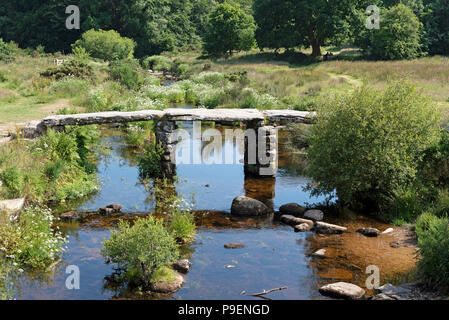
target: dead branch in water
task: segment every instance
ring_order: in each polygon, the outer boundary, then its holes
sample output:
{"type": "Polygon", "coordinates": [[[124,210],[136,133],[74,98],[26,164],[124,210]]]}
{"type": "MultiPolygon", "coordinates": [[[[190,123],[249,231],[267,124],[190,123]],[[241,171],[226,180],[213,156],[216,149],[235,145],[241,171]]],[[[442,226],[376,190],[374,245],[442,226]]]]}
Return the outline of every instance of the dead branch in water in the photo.
{"type": "Polygon", "coordinates": [[[265,288],[262,292],[254,294],[250,294],[250,296],[262,296],[270,293],[275,291],[279,291],[287,289],[289,287],[283,286],[285,287],[274,288],[269,290],[265,290],[265,288]]]}

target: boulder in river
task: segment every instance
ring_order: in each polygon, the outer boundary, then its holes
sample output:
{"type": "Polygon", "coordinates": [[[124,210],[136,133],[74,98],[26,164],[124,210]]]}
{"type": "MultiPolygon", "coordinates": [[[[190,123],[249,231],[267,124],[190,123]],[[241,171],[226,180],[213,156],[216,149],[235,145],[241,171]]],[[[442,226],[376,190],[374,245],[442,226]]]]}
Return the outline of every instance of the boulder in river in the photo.
{"type": "Polygon", "coordinates": [[[321,222],[319,222],[319,221],[315,223],[316,232],[318,233],[325,234],[340,234],[347,231],[347,228],[345,227],[340,226],[332,224],[321,222]]]}
{"type": "Polygon", "coordinates": [[[192,264],[188,259],[182,259],[173,264],[174,269],[180,272],[184,273],[188,273],[192,264]]]}
{"type": "Polygon", "coordinates": [[[314,209],[312,210],[307,210],[304,214],[303,218],[308,219],[314,221],[319,221],[323,220],[324,216],[324,215],[323,211],[314,209]]]}
{"type": "Polygon", "coordinates": [[[291,215],[296,216],[302,216],[306,210],[305,208],[296,203],[290,203],[282,205],[279,209],[279,211],[283,214],[291,215]]]}
{"type": "Polygon", "coordinates": [[[157,293],[169,294],[177,291],[181,288],[184,283],[184,279],[182,275],[177,272],[174,272],[174,279],[168,282],[163,280],[154,282],[155,283],[151,283],[150,288],[151,291],[157,293]]]}
{"type": "Polygon", "coordinates": [[[357,230],[357,232],[363,234],[364,236],[371,237],[377,237],[379,235],[380,231],[378,229],[369,227],[370,228],[361,228],[357,230]]]}
{"type": "Polygon", "coordinates": [[[339,282],[330,284],[324,286],[319,289],[319,292],[323,295],[336,298],[347,299],[353,300],[360,299],[365,295],[365,290],[356,285],[350,283],[344,282],[339,282]]]}
{"type": "Polygon", "coordinates": [[[104,207],[99,208],[99,211],[101,215],[104,215],[108,216],[115,213],[121,213],[122,211],[122,206],[119,204],[111,204],[104,207]]]}
{"type": "Polygon", "coordinates": [[[281,222],[294,226],[302,224],[307,224],[311,227],[309,228],[313,228],[314,224],[313,221],[301,218],[295,217],[291,215],[282,215],[280,218],[281,222]]]}
{"type": "Polygon", "coordinates": [[[315,257],[324,258],[326,253],[326,249],[320,249],[311,254],[311,256],[315,257]]]}
{"type": "Polygon", "coordinates": [[[224,245],[224,248],[229,249],[236,249],[245,248],[245,245],[244,245],[240,243],[229,243],[224,245]]]}
{"type": "Polygon", "coordinates": [[[381,233],[382,234],[388,234],[394,231],[394,229],[390,227],[391,228],[388,228],[381,233]]]}
{"type": "Polygon", "coordinates": [[[269,208],[263,203],[261,201],[244,196],[238,196],[233,200],[231,208],[231,212],[233,215],[244,216],[257,216],[269,214],[270,212],[269,208]]]}

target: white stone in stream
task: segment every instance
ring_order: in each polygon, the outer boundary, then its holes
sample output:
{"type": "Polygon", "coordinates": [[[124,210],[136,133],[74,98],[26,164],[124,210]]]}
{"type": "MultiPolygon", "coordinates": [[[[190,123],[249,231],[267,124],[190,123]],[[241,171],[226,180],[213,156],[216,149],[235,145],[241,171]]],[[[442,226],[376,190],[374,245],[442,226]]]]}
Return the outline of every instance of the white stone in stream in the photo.
{"type": "Polygon", "coordinates": [[[295,225],[294,227],[294,231],[297,232],[305,232],[310,231],[313,227],[314,226],[306,223],[301,223],[303,224],[295,225]]]}
{"type": "Polygon", "coordinates": [[[386,230],[381,233],[382,234],[387,234],[392,232],[395,230],[392,228],[387,228],[386,230]]]}
{"type": "Polygon", "coordinates": [[[340,226],[332,224],[321,222],[319,221],[315,223],[316,232],[318,233],[325,234],[340,234],[347,231],[347,228],[345,227],[340,226]]]}
{"type": "Polygon", "coordinates": [[[13,212],[19,211],[23,208],[25,201],[24,197],[19,199],[5,200],[0,200],[0,210],[3,210],[13,212]]]}
{"type": "Polygon", "coordinates": [[[290,215],[282,215],[280,218],[281,222],[294,226],[302,224],[307,224],[312,228],[314,224],[315,223],[311,220],[307,220],[307,219],[300,218],[290,215]]]}
{"type": "Polygon", "coordinates": [[[312,210],[308,210],[305,212],[303,217],[306,219],[312,220],[315,221],[319,221],[323,220],[324,216],[324,215],[323,211],[314,209],[312,210]]]}
{"type": "Polygon", "coordinates": [[[400,296],[407,295],[411,293],[411,290],[407,288],[399,287],[400,286],[396,287],[391,284],[392,283],[388,283],[378,288],[379,291],[384,294],[390,296],[400,296]]]}
{"type": "Polygon", "coordinates": [[[349,299],[353,300],[360,299],[365,295],[365,290],[356,285],[350,283],[342,282],[336,282],[338,283],[329,284],[324,286],[319,289],[319,292],[323,295],[332,297],[336,298],[349,299]]]}

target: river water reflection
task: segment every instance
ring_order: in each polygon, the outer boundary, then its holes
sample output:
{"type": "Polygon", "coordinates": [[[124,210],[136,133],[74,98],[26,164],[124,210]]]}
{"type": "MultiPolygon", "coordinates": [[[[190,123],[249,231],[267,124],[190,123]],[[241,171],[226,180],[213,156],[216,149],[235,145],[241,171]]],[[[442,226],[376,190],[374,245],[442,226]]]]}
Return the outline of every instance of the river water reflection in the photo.
{"type": "MultiPolygon", "coordinates": [[[[319,286],[330,282],[347,281],[363,286],[366,278],[365,270],[368,265],[377,265],[380,269],[382,282],[393,279],[410,271],[414,265],[414,248],[391,248],[389,243],[395,239],[393,235],[369,239],[354,232],[357,228],[371,226],[384,230],[390,226],[350,212],[336,217],[325,217],[328,221],[347,226],[350,232],[344,235],[322,236],[312,232],[294,233],[292,228],[281,224],[271,217],[240,219],[229,216],[232,199],[240,195],[247,195],[261,200],[276,209],[287,202],[296,202],[302,205],[321,203],[325,198],[313,197],[302,188],[311,180],[301,174],[302,155],[289,151],[287,136],[281,133],[279,155],[279,170],[275,179],[244,179],[243,164],[238,161],[231,165],[195,165],[179,164],[176,169],[180,178],[176,185],[176,192],[187,199],[193,201],[199,227],[195,242],[183,250],[190,253],[193,266],[182,289],[168,298],[179,299],[258,299],[240,293],[245,290],[248,294],[286,285],[286,290],[270,293],[269,299],[324,299],[318,292],[319,286]],[[310,254],[320,248],[327,248],[328,259],[314,259],[310,254]],[[244,244],[245,248],[237,250],[224,249],[223,244],[237,241],[244,244]],[[225,268],[232,264],[236,268],[225,268]]],[[[109,228],[116,224],[117,219],[95,216],[80,224],[61,223],[60,227],[69,235],[68,247],[61,262],[52,273],[38,279],[24,275],[21,279],[18,299],[97,299],[120,298],[153,298],[146,296],[136,296],[106,280],[114,273],[112,265],[106,265],[100,253],[102,241],[110,235],[109,228]],[[81,273],[81,290],[66,290],[66,265],[78,265],[81,273]]],[[[132,152],[127,147],[121,132],[104,129],[102,139],[111,149],[109,153],[100,155],[98,170],[102,185],[101,190],[78,206],[78,210],[90,212],[110,203],[120,203],[130,218],[138,213],[151,213],[156,203],[139,180],[137,164],[132,152]]],[[[243,150],[233,143],[230,148],[243,159],[243,150]]],[[[189,131],[192,125],[184,124],[189,131]]],[[[224,141],[223,151],[227,147],[224,141]]]]}

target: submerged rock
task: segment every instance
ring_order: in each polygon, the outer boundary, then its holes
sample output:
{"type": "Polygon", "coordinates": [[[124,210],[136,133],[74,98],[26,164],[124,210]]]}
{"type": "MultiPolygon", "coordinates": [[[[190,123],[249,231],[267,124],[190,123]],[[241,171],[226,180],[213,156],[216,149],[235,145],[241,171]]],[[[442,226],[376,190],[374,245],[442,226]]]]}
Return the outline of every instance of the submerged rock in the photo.
{"type": "Polygon", "coordinates": [[[121,213],[122,211],[122,206],[119,204],[111,204],[104,207],[100,207],[99,209],[99,213],[102,215],[108,215],[106,216],[116,213],[121,213]]]}
{"type": "Polygon", "coordinates": [[[305,208],[296,203],[290,203],[282,205],[279,209],[279,211],[283,214],[291,215],[296,216],[302,216],[306,210],[305,208]]]}
{"type": "Polygon", "coordinates": [[[69,211],[71,212],[66,212],[61,214],[60,217],[60,219],[65,220],[77,220],[81,218],[80,214],[78,212],[74,211],[69,211]]]}
{"type": "Polygon", "coordinates": [[[379,291],[385,295],[390,296],[401,296],[408,295],[411,293],[411,289],[406,288],[399,286],[398,287],[394,286],[390,283],[388,283],[378,288],[379,291]]]}
{"type": "Polygon", "coordinates": [[[344,282],[336,282],[338,283],[329,284],[324,286],[319,289],[319,291],[322,295],[336,298],[347,299],[353,300],[360,299],[365,295],[365,290],[356,285],[350,283],[344,282]]]}
{"type": "Polygon", "coordinates": [[[305,212],[303,217],[306,219],[309,219],[315,221],[319,221],[323,220],[324,216],[324,215],[323,211],[314,209],[312,210],[308,210],[305,212]]]}
{"type": "Polygon", "coordinates": [[[301,218],[295,217],[291,215],[282,215],[280,218],[281,222],[294,226],[304,224],[304,223],[310,226],[312,229],[314,224],[313,221],[301,218]]]}
{"type": "Polygon", "coordinates": [[[258,200],[243,196],[239,196],[234,199],[232,203],[231,212],[233,215],[246,216],[257,216],[269,214],[270,212],[269,208],[265,204],[258,200]]]}
{"type": "Polygon", "coordinates": [[[370,228],[361,228],[357,230],[357,232],[363,234],[364,236],[371,237],[377,237],[379,235],[380,231],[378,229],[369,227],[370,228]]]}
{"type": "Polygon", "coordinates": [[[317,233],[326,234],[340,234],[347,231],[347,228],[345,227],[340,226],[332,224],[321,222],[316,222],[315,226],[316,230],[317,233]]]}
{"type": "Polygon", "coordinates": [[[188,259],[182,259],[178,261],[173,265],[174,269],[180,272],[184,273],[188,273],[192,264],[188,259]]]}
{"type": "Polygon", "coordinates": [[[224,245],[224,248],[229,249],[236,249],[245,248],[245,245],[244,245],[240,243],[229,243],[224,245]]]}
{"type": "Polygon", "coordinates": [[[155,282],[150,285],[150,290],[153,292],[158,293],[162,293],[166,294],[173,293],[177,291],[181,288],[184,283],[184,279],[182,275],[177,272],[174,272],[174,277],[176,278],[169,282],[164,280],[159,281],[155,282]]]}

